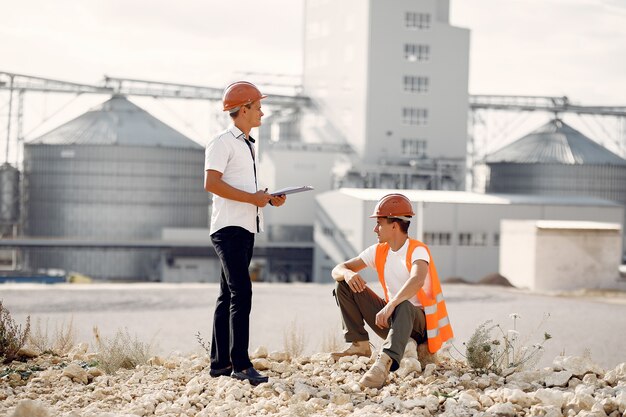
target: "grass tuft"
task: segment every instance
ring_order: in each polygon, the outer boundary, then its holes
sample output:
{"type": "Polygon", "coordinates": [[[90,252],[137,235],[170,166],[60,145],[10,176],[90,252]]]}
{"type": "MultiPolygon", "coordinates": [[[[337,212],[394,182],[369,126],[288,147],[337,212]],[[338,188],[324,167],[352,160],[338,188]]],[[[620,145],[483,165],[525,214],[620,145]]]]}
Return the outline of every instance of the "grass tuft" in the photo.
{"type": "Polygon", "coordinates": [[[69,353],[75,345],[76,333],[73,323],[73,319],[71,317],[67,326],[64,321],[55,327],[54,335],[50,336],[49,331],[49,320],[46,318],[45,327],[42,328],[41,319],[37,318],[35,324],[28,337],[28,344],[41,354],[46,353],[50,353],[59,356],[63,356],[69,353]]]}
{"type": "Polygon", "coordinates": [[[110,375],[121,369],[133,369],[138,365],[145,364],[152,355],[153,348],[152,343],[148,344],[139,341],[136,336],[131,336],[127,329],[117,331],[114,337],[108,338],[101,336],[96,325],[93,330],[96,348],[97,348],[96,359],[100,368],[110,375]]]}
{"type": "Polygon", "coordinates": [[[306,346],[306,339],[304,331],[302,328],[297,326],[295,320],[290,323],[290,325],[285,329],[283,338],[284,344],[284,350],[290,357],[292,359],[299,357],[303,353],[306,346]]]}

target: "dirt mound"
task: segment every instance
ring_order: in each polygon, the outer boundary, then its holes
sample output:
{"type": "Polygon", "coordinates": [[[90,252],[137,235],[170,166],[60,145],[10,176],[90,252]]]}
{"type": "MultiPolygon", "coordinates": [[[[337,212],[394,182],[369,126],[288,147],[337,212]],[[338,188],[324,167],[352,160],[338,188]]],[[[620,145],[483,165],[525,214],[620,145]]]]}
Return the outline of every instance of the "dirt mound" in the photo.
{"type": "Polygon", "coordinates": [[[450,283],[459,284],[457,283],[464,284],[473,284],[473,282],[471,282],[461,277],[458,277],[454,276],[452,277],[447,277],[442,280],[443,283],[450,283]]]}
{"type": "Polygon", "coordinates": [[[493,285],[509,287],[514,287],[509,281],[508,279],[498,273],[493,273],[485,276],[478,281],[478,284],[487,285],[493,285]]]}

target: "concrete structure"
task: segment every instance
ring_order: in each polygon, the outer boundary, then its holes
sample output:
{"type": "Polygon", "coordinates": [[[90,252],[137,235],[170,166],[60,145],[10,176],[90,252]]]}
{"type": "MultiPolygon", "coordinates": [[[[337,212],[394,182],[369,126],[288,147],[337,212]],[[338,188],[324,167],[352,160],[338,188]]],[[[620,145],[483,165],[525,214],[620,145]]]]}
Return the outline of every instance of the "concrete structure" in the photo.
{"type": "MultiPolygon", "coordinates": [[[[112,239],[119,240],[159,239],[163,227],[207,227],[208,197],[202,186],[204,152],[202,147],[152,116],[123,97],[115,96],[108,101],[73,120],[26,144],[24,149],[25,217],[26,221],[24,235],[28,237],[112,239]]],[[[58,248],[54,249],[28,249],[26,263],[31,269],[48,268],[71,270],[99,278],[143,280],[159,280],[159,252],[147,249],[77,250],[58,248]]]]}
{"type": "MultiPolygon", "coordinates": [[[[500,193],[560,196],[587,196],[611,200],[626,206],[626,160],[615,154],[558,119],[554,119],[548,123],[514,142],[489,155],[485,159],[489,172],[489,176],[486,191],[490,193],[500,193]]],[[[622,243],[626,249],[626,234],[622,243]]]]}
{"type": "Polygon", "coordinates": [[[500,274],[508,278],[511,283],[517,287],[543,291],[571,290],[597,288],[619,288],[626,289],[626,281],[619,277],[618,267],[620,263],[621,233],[621,224],[612,223],[565,221],[503,220],[501,224],[500,259],[500,274]]]}
{"type": "Polygon", "coordinates": [[[371,189],[341,189],[321,194],[316,197],[317,204],[315,230],[316,253],[314,277],[320,282],[329,282],[331,268],[336,264],[357,255],[366,247],[377,242],[373,231],[374,221],[368,217],[373,211],[375,204],[383,195],[393,192],[400,192],[406,195],[413,203],[416,216],[411,223],[409,234],[429,245],[441,278],[460,277],[474,282],[485,276],[499,271],[500,221],[506,219],[572,220],[608,222],[622,224],[624,209],[621,205],[610,201],[587,197],[562,197],[471,193],[467,192],[371,189]]]}
{"type": "Polygon", "coordinates": [[[467,137],[469,30],[452,27],[449,23],[449,0],[398,0],[391,2],[383,0],[349,0],[338,2],[326,0],[306,0],[305,5],[304,74],[304,92],[356,152],[352,167],[336,180],[340,186],[383,188],[392,183],[401,188],[446,189],[464,190],[467,137]]]}

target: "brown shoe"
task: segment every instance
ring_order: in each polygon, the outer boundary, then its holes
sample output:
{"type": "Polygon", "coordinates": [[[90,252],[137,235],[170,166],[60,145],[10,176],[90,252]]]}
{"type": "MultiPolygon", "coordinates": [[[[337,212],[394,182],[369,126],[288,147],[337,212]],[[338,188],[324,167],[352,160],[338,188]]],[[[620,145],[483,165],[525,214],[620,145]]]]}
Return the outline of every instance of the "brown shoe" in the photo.
{"type": "Polygon", "coordinates": [[[387,379],[392,364],[392,360],[385,352],[381,352],[374,364],[362,377],[359,382],[362,387],[372,388],[376,388],[378,389],[383,387],[387,379]]]}
{"type": "Polygon", "coordinates": [[[427,343],[417,345],[417,355],[418,359],[423,366],[431,363],[434,364],[438,364],[439,360],[437,354],[438,353],[430,353],[427,343]]]}
{"type": "Polygon", "coordinates": [[[343,351],[331,353],[331,356],[336,360],[339,358],[347,356],[364,356],[368,357],[371,356],[371,351],[369,341],[359,341],[353,342],[345,349],[343,351]]]}

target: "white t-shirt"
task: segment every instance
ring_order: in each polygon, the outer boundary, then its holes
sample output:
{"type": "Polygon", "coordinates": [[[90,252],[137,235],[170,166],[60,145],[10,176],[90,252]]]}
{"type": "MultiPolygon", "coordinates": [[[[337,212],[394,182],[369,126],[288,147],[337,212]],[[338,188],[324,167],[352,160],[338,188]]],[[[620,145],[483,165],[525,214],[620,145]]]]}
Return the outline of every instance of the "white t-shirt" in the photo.
{"type": "MultiPolygon", "coordinates": [[[[205,152],[205,171],[214,170],[222,173],[222,180],[233,187],[251,193],[257,192],[257,188],[252,157],[243,132],[237,126],[232,125],[208,143],[205,152]]],[[[252,204],[228,199],[213,194],[213,200],[210,228],[210,234],[228,226],[239,226],[253,233],[257,232],[256,216],[258,211],[260,220],[259,229],[263,231],[263,220],[262,211],[252,204]]]]}
{"type": "MultiPolygon", "coordinates": [[[[407,268],[406,261],[409,240],[407,239],[404,245],[396,252],[390,249],[388,252],[384,270],[384,276],[389,298],[393,298],[401,289],[404,284],[410,277],[410,273],[407,268]]],[[[358,257],[369,267],[376,269],[375,260],[377,243],[365,249],[358,257]]],[[[411,259],[412,264],[418,260],[423,260],[430,264],[430,258],[427,250],[423,247],[419,246],[413,251],[411,259]]],[[[428,272],[423,288],[427,295],[432,293],[430,275],[428,272]]],[[[416,295],[408,300],[416,306],[422,306],[416,295]]]]}

